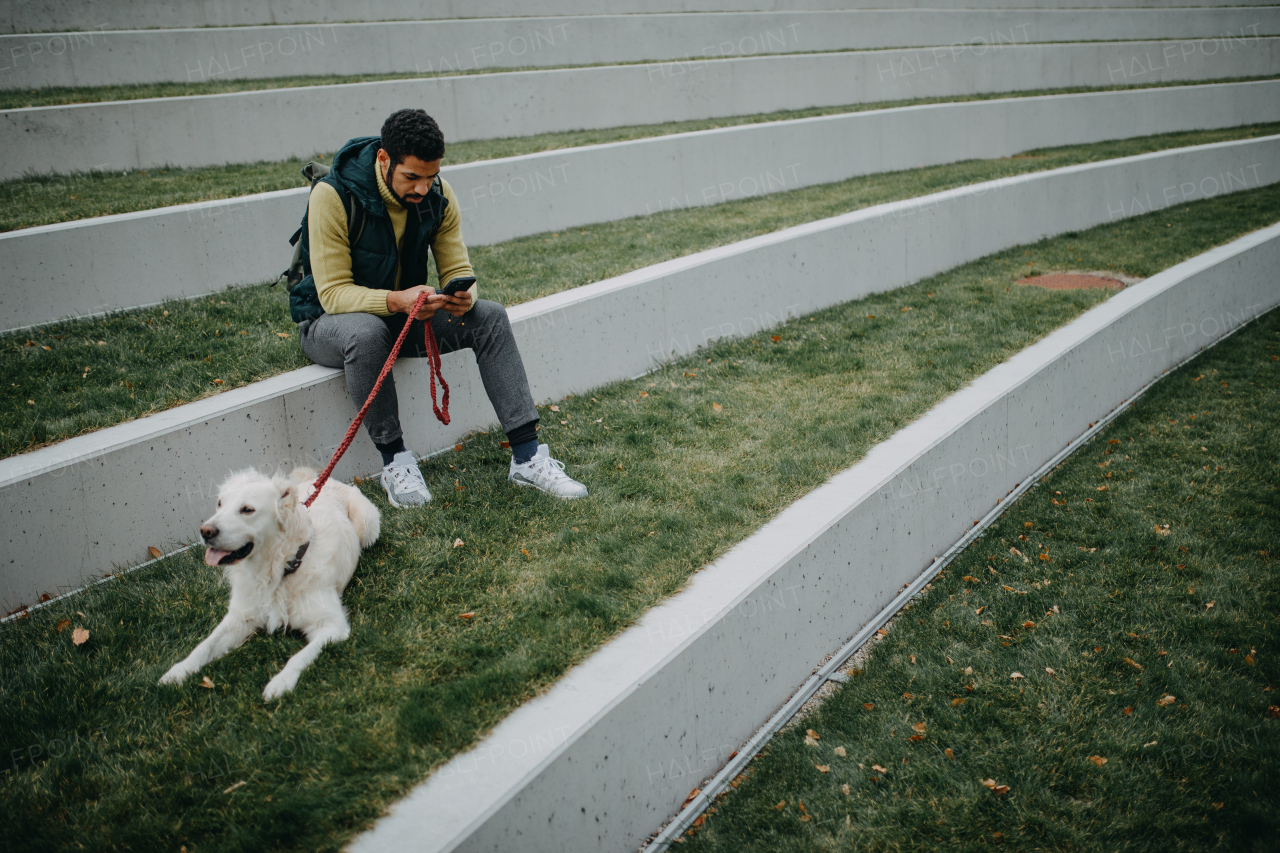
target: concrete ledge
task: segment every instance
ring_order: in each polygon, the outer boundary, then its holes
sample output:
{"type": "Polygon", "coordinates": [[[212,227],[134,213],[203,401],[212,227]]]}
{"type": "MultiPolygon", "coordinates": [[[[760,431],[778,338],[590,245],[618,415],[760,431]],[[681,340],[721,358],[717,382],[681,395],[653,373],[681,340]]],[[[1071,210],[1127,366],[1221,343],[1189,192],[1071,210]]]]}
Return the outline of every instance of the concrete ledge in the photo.
{"type": "MultiPolygon", "coordinates": [[[[1255,187],[1280,180],[1280,135],[1148,154],[1005,179],[866,209],[681,258],[514,307],[510,312],[536,400],[548,400],[647,372],[657,363],[727,335],[751,335],[786,318],[909,283],[1006,247],[1226,191],[1255,187]],[[775,287],[783,275],[795,284],[784,298],[775,287]]],[[[353,415],[340,371],[312,366],[155,415],[0,461],[0,529],[7,560],[0,568],[0,605],[10,607],[145,559],[146,548],[188,541],[206,512],[217,482],[230,468],[324,463],[353,415]]],[[[426,372],[411,359],[395,367],[408,443],[421,451],[449,446],[468,431],[486,428],[494,419],[473,361],[465,352],[446,355],[444,368],[454,390],[451,427],[443,428],[431,417],[426,372]]],[[[342,478],[380,468],[372,444],[359,439],[334,473],[342,478]]]]}
{"type": "MultiPolygon", "coordinates": [[[[847,179],[854,176],[976,158],[1000,157],[1039,147],[1280,120],[1280,80],[918,106],[696,132],[447,167],[444,174],[458,194],[467,242],[474,246],[555,230],[847,179]]],[[[226,287],[272,280],[288,262],[285,237],[302,217],[306,188],[32,228],[0,234],[0,268],[6,269],[6,286],[0,293],[0,330],[12,330],[77,315],[86,315],[219,291],[226,287]]]]}
{"type": "MultiPolygon", "coordinates": [[[[754,12],[883,8],[887,0],[424,0],[374,0],[356,8],[339,0],[273,0],[264,3],[239,0],[194,3],[144,2],[117,0],[0,0],[0,33],[23,33],[171,27],[207,27],[302,24],[324,22],[489,18],[515,16],[579,16],[703,12],[754,12]]],[[[1244,7],[1268,5],[1269,0],[1073,0],[1072,6],[1083,8],[1130,7],[1244,7]]],[[[908,8],[1055,8],[1060,0],[900,0],[892,5],[908,8]]]]}
{"type": "Polygon", "coordinates": [[[989,45],[1134,39],[1198,39],[1233,35],[1239,40],[1280,32],[1280,7],[1243,8],[1099,9],[975,9],[933,10],[926,17],[911,9],[531,17],[292,26],[110,30],[0,36],[0,88],[119,85],[313,75],[430,72],[581,65],[895,47],[915,47],[957,43],[979,49],[989,45]]]}
{"type": "Polygon", "coordinates": [[[679,809],[689,790],[714,773],[808,677],[816,664],[876,616],[1020,482],[1153,379],[1219,337],[1280,303],[1273,272],[1280,260],[1280,225],[1273,225],[1165,271],[1119,294],[976,380],[798,502],[692,579],[687,589],[647,613],[640,622],[562,678],[552,690],[517,709],[474,749],[448,763],[351,844],[349,850],[494,851],[514,850],[629,851],[679,809]]]}
{"type": "Polygon", "coordinates": [[[395,109],[419,103],[438,119],[448,140],[501,138],[588,128],[646,124],[895,99],[1056,88],[1268,76],[1280,73],[1280,38],[1237,39],[954,47],[830,53],[487,74],[48,107],[0,111],[0,144],[8,154],[0,163],[0,180],[65,169],[69,163],[107,170],[279,160],[336,149],[349,138],[371,132],[395,109]]]}

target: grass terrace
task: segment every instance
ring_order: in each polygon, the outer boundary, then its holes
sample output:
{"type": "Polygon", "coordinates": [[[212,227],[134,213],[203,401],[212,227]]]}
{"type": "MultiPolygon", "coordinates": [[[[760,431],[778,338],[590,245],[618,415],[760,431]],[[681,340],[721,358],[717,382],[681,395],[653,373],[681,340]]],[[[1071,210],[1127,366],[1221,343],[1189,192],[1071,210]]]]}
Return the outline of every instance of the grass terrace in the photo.
{"type": "MultiPolygon", "coordinates": [[[[0,212],[0,232],[48,224],[305,186],[299,172],[308,160],[295,160],[180,169],[163,168],[124,172],[82,172],[64,175],[32,175],[0,182],[0,197],[6,200],[0,212]]],[[[1142,86],[1084,87],[882,102],[784,111],[727,118],[556,133],[492,140],[449,142],[446,164],[458,164],[595,144],[632,140],[701,130],[934,103],[954,103],[1024,97],[1188,85],[1182,82],[1142,86]]],[[[9,107],[47,105],[13,101],[14,93],[8,93],[9,107]]],[[[330,163],[333,152],[322,152],[311,158],[330,163]]],[[[334,82],[360,82],[343,78],[325,79],[312,85],[334,82]]],[[[164,96],[208,93],[178,90],[164,96]]],[[[137,97],[161,97],[149,88],[137,97]]],[[[1202,84],[1246,81],[1242,79],[1223,79],[1202,84]]],[[[5,104],[6,93],[0,91],[0,106],[5,104]]]]}
{"type": "Polygon", "coordinates": [[[702,851],[987,850],[1000,843],[1008,850],[1274,850],[1280,847],[1280,570],[1280,435],[1274,420],[1280,401],[1280,311],[1272,312],[1166,378],[1017,502],[897,617],[890,630],[824,704],[775,738],[686,838],[681,850],[702,851]]]}
{"type": "MultiPolygon", "coordinates": [[[[724,340],[642,379],[611,384],[544,409],[544,438],[592,490],[590,499],[567,503],[505,483],[506,454],[490,434],[421,464],[436,501],[427,508],[386,512],[381,541],[365,553],[344,598],[353,623],[350,639],[327,650],[284,701],[264,707],[261,688],[303,641],[297,634],[258,636],[204,671],[212,686],[157,687],[158,676],[209,632],[225,612],[226,589],[195,551],[181,553],[0,626],[1,817],[9,851],[52,848],[335,851],[420,780],[686,582],[698,569],[960,387],[1106,298],[1106,290],[1052,291],[1011,282],[1036,267],[1116,268],[1149,275],[1199,251],[1280,218],[1280,188],[1198,202],[989,256],[919,283],[796,319],[755,340],[724,340]],[[76,627],[90,632],[82,646],[71,642],[76,627]]],[[[1088,617],[1106,620],[1097,658],[1079,656],[1077,645],[1045,648],[1043,662],[1076,679],[1075,666],[1097,665],[1108,677],[1090,688],[1094,710],[1070,718],[1091,726],[1126,703],[1141,707],[1134,726],[1155,714],[1147,695],[1166,687],[1196,703],[1197,692],[1157,679],[1155,649],[1176,648],[1161,626],[1175,610],[1189,621],[1215,596],[1219,607],[1177,635],[1204,644],[1224,619],[1217,645],[1263,649],[1276,624],[1225,629],[1257,588],[1216,578],[1199,556],[1188,516],[1210,510],[1214,529],[1239,528],[1239,553],[1256,552],[1257,509],[1246,500],[1218,508],[1208,497],[1224,478],[1249,478],[1252,500],[1274,502],[1274,477],[1265,478],[1267,409],[1248,408],[1258,439],[1236,440],[1215,413],[1189,431],[1117,429],[1164,467],[1136,478],[1118,464],[1105,497],[1089,483],[1069,487],[1068,508],[1094,525],[1088,557],[1073,546],[1048,507],[987,538],[1028,536],[1034,554],[1045,530],[1054,568],[1097,572],[1088,617]],[[1132,538],[1111,551],[1106,536],[1117,528],[1112,502],[1136,487],[1185,488],[1183,474],[1205,479],[1195,503],[1152,493],[1161,510],[1134,521],[1132,538]],[[1118,614],[1163,584],[1170,588],[1157,609],[1123,618],[1118,614]],[[1137,656],[1149,669],[1140,693],[1124,673],[1119,655],[1137,656]],[[1162,522],[1174,525],[1169,538],[1144,532],[1162,522]],[[1099,497],[1086,511],[1079,494],[1099,497]],[[1190,461],[1170,466],[1175,451],[1190,461]]],[[[1030,672],[1025,697],[1004,688],[1003,672],[974,653],[979,691],[969,705],[995,744],[1000,730],[1039,713],[1030,672]]],[[[1015,620],[1053,604],[1040,593],[992,607],[1017,644],[995,654],[1032,653],[1015,620]]],[[[1219,378],[1252,407],[1243,359],[1234,360],[1196,389],[1207,392],[1219,378]]],[[[991,645],[958,599],[946,616],[965,643],[991,645]]],[[[1031,783],[995,762],[967,773],[996,774],[1020,794],[1031,783]]],[[[1032,579],[997,551],[997,569],[1023,590],[1032,579]]],[[[906,686],[886,676],[875,703],[889,708],[906,686]]],[[[1076,814],[1086,816],[1092,789],[1074,788],[1076,814]]],[[[1120,756],[1119,748],[1099,739],[1077,749],[1120,756]]],[[[973,807],[985,816],[1017,800],[989,801],[973,807]]],[[[1196,792],[1206,805],[1231,796],[1216,791],[1196,792]]],[[[386,509],[380,488],[365,482],[364,492],[386,509]]],[[[994,583],[984,582],[972,595],[999,596],[994,583]]],[[[879,719],[908,748],[886,710],[879,719]]],[[[901,807],[927,811],[924,799],[903,800],[901,807]]],[[[1039,817],[1028,808],[1007,830],[1039,817]]],[[[886,797],[885,826],[900,818],[886,797]]],[[[980,761],[985,735],[964,761],[980,761]]],[[[1067,607],[1061,622],[1087,621],[1067,607]]],[[[1210,658],[1219,669],[1243,658],[1210,658]]]]}
{"type": "MultiPolygon", "coordinates": [[[[263,285],[92,320],[69,321],[0,337],[0,370],[9,380],[0,385],[0,458],[165,409],[306,365],[289,318],[284,290],[263,285]]],[[[1280,123],[1223,130],[1174,134],[1034,151],[1001,160],[980,160],[869,176],[703,208],[681,210],[533,236],[470,250],[483,297],[512,305],[681,256],[864,207],[1000,177],[1190,145],[1280,133],[1280,123]]],[[[1140,277],[1150,275],[1171,251],[1180,260],[1280,218],[1275,209],[1280,189],[1219,199],[1219,214],[1197,226],[1178,246],[1162,223],[1138,225],[1141,241],[1129,244],[1113,242],[1091,259],[1073,252],[1071,240],[1049,240],[1032,248],[1030,256],[1005,272],[1005,280],[1044,270],[1110,268],[1140,277]]]]}

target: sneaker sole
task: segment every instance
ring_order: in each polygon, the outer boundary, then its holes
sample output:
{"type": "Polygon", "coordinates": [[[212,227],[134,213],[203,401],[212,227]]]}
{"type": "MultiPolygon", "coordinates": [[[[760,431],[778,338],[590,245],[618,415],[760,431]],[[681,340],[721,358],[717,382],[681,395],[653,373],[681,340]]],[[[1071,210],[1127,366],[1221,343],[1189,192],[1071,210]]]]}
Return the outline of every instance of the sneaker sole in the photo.
{"type": "Polygon", "coordinates": [[[508,482],[520,487],[533,487],[546,494],[565,500],[574,500],[589,496],[589,494],[583,495],[559,495],[539,488],[533,483],[520,481],[509,475],[508,482]]]}
{"type": "MultiPolygon", "coordinates": [[[[405,508],[405,506],[396,501],[396,500],[390,491],[383,485],[384,492],[387,496],[388,500],[392,507],[397,508],[405,508]]],[[[427,498],[422,504],[411,504],[407,506],[423,506],[432,502],[432,498],[429,494],[427,498]]]]}

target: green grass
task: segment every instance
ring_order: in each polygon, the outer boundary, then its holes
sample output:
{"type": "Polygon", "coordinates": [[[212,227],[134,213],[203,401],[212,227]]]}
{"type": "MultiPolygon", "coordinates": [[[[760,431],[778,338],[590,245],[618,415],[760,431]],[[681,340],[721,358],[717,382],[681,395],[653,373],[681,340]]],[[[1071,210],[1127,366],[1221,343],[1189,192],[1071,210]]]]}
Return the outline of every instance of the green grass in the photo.
{"type": "Polygon", "coordinates": [[[991,849],[1101,851],[1272,851],[1280,848],[1280,657],[1280,570],[1276,562],[1280,531],[1280,435],[1274,420],[1280,401],[1280,312],[1274,311],[1165,379],[1016,503],[901,614],[852,679],[806,719],[775,738],[681,849],[692,851],[974,851],[991,849]],[[982,787],[985,778],[1010,787],[1001,797],[982,787]],[[817,747],[803,743],[809,727],[821,736],[817,747]],[[922,739],[911,742],[914,723],[928,726],[922,739]]]}
{"type": "MultiPolygon", "coordinates": [[[[217,576],[190,551],[104,583],[0,628],[0,755],[8,756],[0,783],[0,818],[11,851],[82,845],[92,849],[335,850],[434,767],[473,743],[489,728],[777,513],[969,381],[1107,297],[1105,291],[1051,291],[1012,284],[1029,262],[1154,272],[1208,246],[1280,218],[1280,190],[1264,190],[1196,203],[999,253],[913,285],[793,320],[766,337],[719,342],[640,380],[616,383],[543,409],[544,438],[593,493],[584,501],[564,502],[505,483],[507,457],[491,434],[421,465],[437,501],[424,509],[386,511],[381,541],[365,554],[344,599],[351,615],[352,637],[327,651],[285,701],[265,707],[259,695],[270,675],[303,643],[297,635],[258,636],[205,671],[215,687],[157,688],[155,681],[221,619],[227,595],[217,576]],[[90,641],[77,648],[59,625],[89,629],[90,641]]],[[[366,482],[365,493],[386,508],[380,488],[366,482]]]]}
{"type": "MultiPolygon", "coordinates": [[[[0,197],[6,200],[0,212],[0,231],[231,197],[305,186],[299,173],[307,159],[193,168],[160,168],[122,173],[85,171],[62,175],[31,175],[0,182],[0,197]]],[[[1159,87],[1187,84],[1171,83],[1150,86],[1086,87],[869,103],[784,111],[718,119],[554,133],[504,139],[450,142],[445,163],[457,164],[587,145],[652,137],[699,130],[931,103],[963,102],[1044,95],[1159,87]]],[[[329,163],[333,152],[318,152],[313,158],[329,163]]],[[[146,97],[196,92],[147,92],[146,97]]],[[[1244,82],[1234,79],[1204,83],[1244,82]]]]}
{"type": "MultiPolygon", "coordinates": [[[[0,337],[0,372],[10,379],[0,385],[0,456],[7,456],[236,387],[308,364],[294,338],[276,337],[293,333],[282,288],[259,286],[94,320],[65,322],[0,337]]],[[[512,305],[677,257],[871,205],[999,177],[1163,149],[1279,133],[1280,124],[1217,131],[1184,133],[1038,151],[998,161],[975,161],[871,176],[705,208],[682,210],[529,237],[470,250],[483,297],[512,305]]],[[[1235,235],[1236,221],[1230,217],[1185,247],[1190,254],[1235,235]]],[[[1133,275],[1146,276],[1151,270],[1140,246],[1099,259],[1103,268],[1123,257],[1133,275]]],[[[1036,255],[1041,268],[1081,268],[1085,260],[1036,255]]]]}

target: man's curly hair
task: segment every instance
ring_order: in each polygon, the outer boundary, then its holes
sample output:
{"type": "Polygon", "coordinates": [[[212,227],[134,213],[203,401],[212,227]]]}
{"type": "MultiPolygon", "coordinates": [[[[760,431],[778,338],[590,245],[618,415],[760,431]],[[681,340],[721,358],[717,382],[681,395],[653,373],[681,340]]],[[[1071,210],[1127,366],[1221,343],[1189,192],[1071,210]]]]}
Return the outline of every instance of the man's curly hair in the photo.
{"type": "Polygon", "coordinates": [[[421,109],[402,109],[388,116],[381,129],[381,148],[389,154],[392,168],[403,162],[406,156],[414,156],[426,162],[442,159],[446,150],[443,135],[435,120],[421,109]]]}

